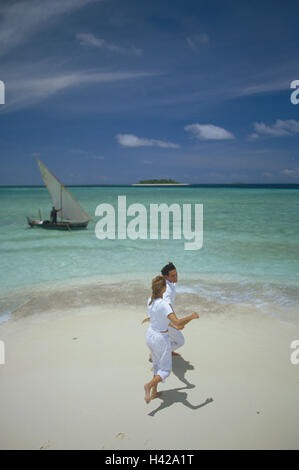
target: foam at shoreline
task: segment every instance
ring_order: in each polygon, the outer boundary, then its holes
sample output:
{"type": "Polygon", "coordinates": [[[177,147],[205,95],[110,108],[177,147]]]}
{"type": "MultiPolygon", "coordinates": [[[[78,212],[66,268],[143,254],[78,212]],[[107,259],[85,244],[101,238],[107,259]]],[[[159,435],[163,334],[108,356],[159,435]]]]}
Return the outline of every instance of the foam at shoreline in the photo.
{"type": "MultiPolygon", "coordinates": [[[[64,281],[46,282],[26,288],[12,290],[5,295],[0,297],[0,323],[11,320],[16,320],[33,315],[37,316],[46,312],[60,312],[60,314],[71,309],[85,308],[89,306],[116,305],[139,307],[141,311],[146,312],[146,300],[150,294],[151,275],[143,273],[142,277],[138,275],[95,276],[64,281]]],[[[223,314],[235,311],[245,312],[256,311],[262,314],[269,314],[284,322],[290,323],[299,327],[299,322],[297,304],[297,290],[295,286],[281,286],[270,283],[262,285],[258,283],[230,282],[226,281],[220,282],[188,278],[184,278],[177,286],[177,294],[176,309],[177,313],[186,314],[191,311],[196,311],[207,314],[223,314]]]]}

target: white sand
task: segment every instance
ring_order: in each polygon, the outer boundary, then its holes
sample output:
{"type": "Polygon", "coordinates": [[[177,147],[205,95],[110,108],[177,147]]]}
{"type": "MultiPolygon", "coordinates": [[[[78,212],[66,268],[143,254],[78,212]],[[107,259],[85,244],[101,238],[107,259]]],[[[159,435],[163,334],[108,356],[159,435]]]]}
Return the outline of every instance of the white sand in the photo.
{"type": "Polygon", "coordinates": [[[63,317],[56,312],[31,316],[15,322],[1,324],[0,339],[5,342],[6,364],[0,366],[1,387],[0,392],[1,449],[273,449],[299,449],[299,366],[292,365],[290,343],[299,337],[299,329],[254,311],[219,315],[204,315],[184,328],[186,343],[181,350],[182,358],[174,358],[174,372],[159,388],[164,393],[148,405],[144,401],[143,386],[152,376],[145,339],[146,325],[141,325],[145,310],[136,306],[123,308],[110,305],[64,312],[63,317]]]}

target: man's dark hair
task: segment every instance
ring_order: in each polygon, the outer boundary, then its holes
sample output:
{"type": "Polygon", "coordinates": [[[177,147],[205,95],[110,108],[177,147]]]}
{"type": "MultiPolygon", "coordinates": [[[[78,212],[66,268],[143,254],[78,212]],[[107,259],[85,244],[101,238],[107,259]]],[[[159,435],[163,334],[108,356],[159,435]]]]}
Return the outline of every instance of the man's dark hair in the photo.
{"type": "Polygon", "coordinates": [[[168,264],[164,266],[161,270],[161,274],[164,276],[168,276],[170,271],[175,270],[176,270],[176,268],[172,262],[169,262],[168,264]]]}

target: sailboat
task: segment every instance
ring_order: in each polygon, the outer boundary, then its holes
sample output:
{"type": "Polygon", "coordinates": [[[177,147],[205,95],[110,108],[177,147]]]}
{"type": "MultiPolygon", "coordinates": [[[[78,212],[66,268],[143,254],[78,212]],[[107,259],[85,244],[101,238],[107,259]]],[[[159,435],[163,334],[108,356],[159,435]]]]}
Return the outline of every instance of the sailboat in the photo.
{"type": "Polygon", "coordinates": [[[42,220],[41,215],[39,215],[39,219],[34,219],[30,217],[27,217],[28,224],[31,228],[36,227],[47,229],[65,230],[82,229],[87,227],[88,223],[92,219],[75,198],[71,194],[68,190],[56,177],[39,159],[35,157],[43,180],[48,190],[51,197],[53,206],[58,210],[59,220],[55,223],[49,220],[42,220]]]}

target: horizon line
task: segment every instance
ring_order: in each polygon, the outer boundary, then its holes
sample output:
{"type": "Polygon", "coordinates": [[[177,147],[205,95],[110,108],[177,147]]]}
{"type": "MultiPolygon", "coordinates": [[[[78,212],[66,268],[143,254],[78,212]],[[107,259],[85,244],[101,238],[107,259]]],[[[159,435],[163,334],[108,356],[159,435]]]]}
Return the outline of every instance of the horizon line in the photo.
{"type": "MultiPolygon", "coordinates": [[[[212,185],[217,186],[237,186],[260,185],[268,186],[273,185],[299,185],[299,181],[296,183],[274,182],[272,183],[247,183],[243,182],[237,183],[195,183],[173,184],[174,185],[168,184],[154,184],[150,185],[152,187],[156,186],[160,186],[167,187],[165,186],[174,187],[184,187],[200,185],[203,186],[208,186],[212,185]]],[[[115,186],[138,187],[148,187],[149,185],[145,184],[136,185],[136,183],[122,183],[100,184],[67,184],[66,182],[65,186],[72,187],[96,187],[115,186]]],[[[38,185],[34,184],[23,184],[1,185],[0,183],[0,188],[21,187],[34,187],[47,188],[42,184],[38,185]]]]}

